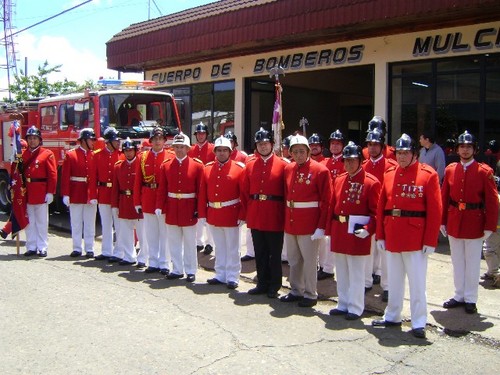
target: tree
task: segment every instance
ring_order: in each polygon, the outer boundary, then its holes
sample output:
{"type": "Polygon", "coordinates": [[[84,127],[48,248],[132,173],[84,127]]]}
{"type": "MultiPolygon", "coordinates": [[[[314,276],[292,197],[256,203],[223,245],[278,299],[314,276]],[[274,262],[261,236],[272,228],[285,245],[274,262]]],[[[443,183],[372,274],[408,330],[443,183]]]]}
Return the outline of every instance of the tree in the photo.
{"type": "MultiPolygon", "coordinates": [[[[23,101],[35,98],[42,98],[47,96],[51,93],[64,94],[74,92],[82,91],[86,88],[95,88],[95,84],[90,80],[85,81],[84,84],[80,85],[73,81],[69,81],[66,79],[52,83],[49,83],[47,76],[54,72],[60,72],[61,65],[50,67],[46,60],[43,65],[38,67],[38,71],[36,75],[25,76],[21,69],[21,75],[14,78],[16,82],[9,87],[11,93],[14,97],[13,101],[23,101]]],[[[4,101],[7,101],[4,97],[4,101]]]]}

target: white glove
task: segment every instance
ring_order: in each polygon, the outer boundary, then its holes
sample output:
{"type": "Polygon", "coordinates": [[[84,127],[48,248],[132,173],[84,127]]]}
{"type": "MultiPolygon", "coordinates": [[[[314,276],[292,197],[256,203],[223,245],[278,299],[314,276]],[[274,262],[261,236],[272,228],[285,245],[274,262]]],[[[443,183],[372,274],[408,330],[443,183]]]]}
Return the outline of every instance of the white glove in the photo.
{"type": "Polygon", "coordinates": [[[444,238],[445,237],[446,239],[447,235],[446,227],[445,225],[441,225],[440,227],[440,231],[444,238]]]}
{"type": "Polygon", "coordinates": [[[485,230],[484,232],[483,241],[488,239],[492,234],[493,232],[489,230],[485,230]]]}
{"type": "Polygon", "coordinates": [[[380,251],[385,251],[386,249],[385,244],[385,240],[381,239],[382,240],[378,240],[376,241],[377,249],[380,251]]]}
{"type": "Polygon", "coordinates": [[[162,215],[162,209],[158,208],[156,209],[155,210],[155,215],[159,217],[162,215]]]}
{"type": "Polygon", "coordinates": [[[311,235],[311,240],[318,240],[324,238],[325,238],[325,230],[323,229],[317,228],[314,233],[315,234],[311,235]]]}
{"type": "Polygon", "coordinates": [[[429,255],[434,253],[435,251],[435,247],[431,247],[431,246],[424,245],[422,251],[423,254],[425,254],[429,255]]]}
{"type": "Polygon", "coordinates": [[[63,200],[64,206],[65,204],[68,208],[70,204],[70,200],[69,196],[63,196],[63,200]]]}
{"type": "Polygon", "coordinates": [[[45,203],[50,204],[53,202],[53,194],[49,193],[47,193],[45,197],[45,203]]]}
{"type": "Polygon", "coordinates": [[[119,213],[119,209],[116,207],[112,207],[112,214],[117,217],[119,213]]]}
{"type": "Polygon", "coordinates": [[[93,205],[97,205],[98,202],[97,199],[91,199],[89,202],[89,204],[93,205]]]}
{"type": "Polygon", "coordinates": [[[141,212],[142,208],[142,206],[140,205],[136,206],[135,207],[135,211],[139,214],[141,212]]]}
{"type": "Polygon", "coordinates": [[[368,231],[367,230],[363,228],[364,229],[359,229],[354,231],[354,235],[359,238],[361,238],[363,239],[369,236],[370,235],[368,231]]]}
{"type": "Polygon", "coordinates": [[[238,220],[237,223],[239,227],[243,226],[245,223],[245,221],[243,220],[238,220]]]}

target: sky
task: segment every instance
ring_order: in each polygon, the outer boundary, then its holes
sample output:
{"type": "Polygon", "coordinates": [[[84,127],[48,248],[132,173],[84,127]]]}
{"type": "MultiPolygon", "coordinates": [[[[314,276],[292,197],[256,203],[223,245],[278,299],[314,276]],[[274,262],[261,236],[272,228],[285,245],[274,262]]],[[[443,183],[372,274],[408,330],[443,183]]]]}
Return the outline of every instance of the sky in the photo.
{"type": "MultiPolygon", "coordinates": [[[[106,43],[116,34],[132,24],[145,21],[213,2],[213,0],[93,0],[81,6],[20,33],[14,37],[18,74],[27,71],[28,75],[36,74],[38,66],[43,65],[44,61],[48,61],[50,67],[62,64],[61,72],[49,76],[49,82],[60,81],[65,78],[80,84],[89,79],[95,82],[102,76],[106,78],[117,78],[118,72],[106,68],[106,43]]],[[[13,7],[11,21],[14,33],[84,2],[88,0],[11,0],[13,7]]],[[[7,97],[7,71],[4,67],[0,72],[0,97],[7,97]]],[[[142,74],[123,73],[121,78],[134,79],[142,79],[142,74]]],[[[6,63],[5,49],[1,43],[0,66],[5,67],[6,63]]]]}

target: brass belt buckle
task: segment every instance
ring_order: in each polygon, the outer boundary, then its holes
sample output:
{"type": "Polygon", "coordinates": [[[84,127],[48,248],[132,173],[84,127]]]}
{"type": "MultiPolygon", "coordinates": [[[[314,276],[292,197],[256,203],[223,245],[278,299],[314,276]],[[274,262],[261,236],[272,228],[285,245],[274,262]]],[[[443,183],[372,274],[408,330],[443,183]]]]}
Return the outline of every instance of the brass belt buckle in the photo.
{"type": "Polygon", "coordinates": [[[339,222],[342,223],[346,223],[347,221],[347,217],[343,215],[339,215],[339,222]]]}
{"type": "Polygon", "coordinates": [[[288,205],[290,208],[294,208],[294,201],[293,200],[288,202],[289,204],[288,205]]]}
{"type": "Polygon", "coordinates": [[[31,182],[31,178],[27,177],[29,178],[26,178],[26,182],[30,182],[29,183],[31,182]]]}
{"type": "Polygon", "coordinates": [[[392,216],[399,217],[401,217],[401,209],[393,209],[392,212],[392,216]]]}
{"type": "Polygon", "coordinates": [[[223,208],[222,207],[222,202],[213,202],[213,207],[217,209],[223,208]]]}
{"type": "Polygon", "coordinates": [[[182,198],[182,194],[180,193],[175,193],[175,197],[178,199],[181,199],[182,198]]]}
{"type": "Polygon", "coordinates": [[[259,194],[258,198],[260,201],[264,201],[267,200],[267,195],[263,194],[259,194]]]}
{"type": "Polygon", "coordinates": [[[466,209],[466,203],[464,202],[459,202],[458,204],[458,208],[461,212],[462,211],[466,209]]]}

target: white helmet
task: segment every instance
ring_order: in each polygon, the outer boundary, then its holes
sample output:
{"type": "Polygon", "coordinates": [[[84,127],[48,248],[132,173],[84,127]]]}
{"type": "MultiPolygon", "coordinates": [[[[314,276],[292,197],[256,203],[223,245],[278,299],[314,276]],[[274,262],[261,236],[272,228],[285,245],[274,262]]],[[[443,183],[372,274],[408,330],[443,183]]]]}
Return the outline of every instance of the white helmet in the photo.
{"type": "Polygon", "coordinates": [[[310,150],[309,144],[307,138],[301,135],[295,135],[291,136],[289,149],[291,150],[294,145],[298,145],[300,144],[304,145],[310,150]]]}
{"type": "Polygon", "coordinates": [[[216,139],[214,143],[214,152],[217,147],[228,147],[232,152],[231,141],[228,139],[221,135],[221,136],[216,139]]]}
{"type": "Polygon", "coordinates": [[[191,146],[189,137],[182,133],[178,133],[180,134],[175,135],[173,139],[172,146],[175,145],[183,145],[189,147],[191,146]]]}

